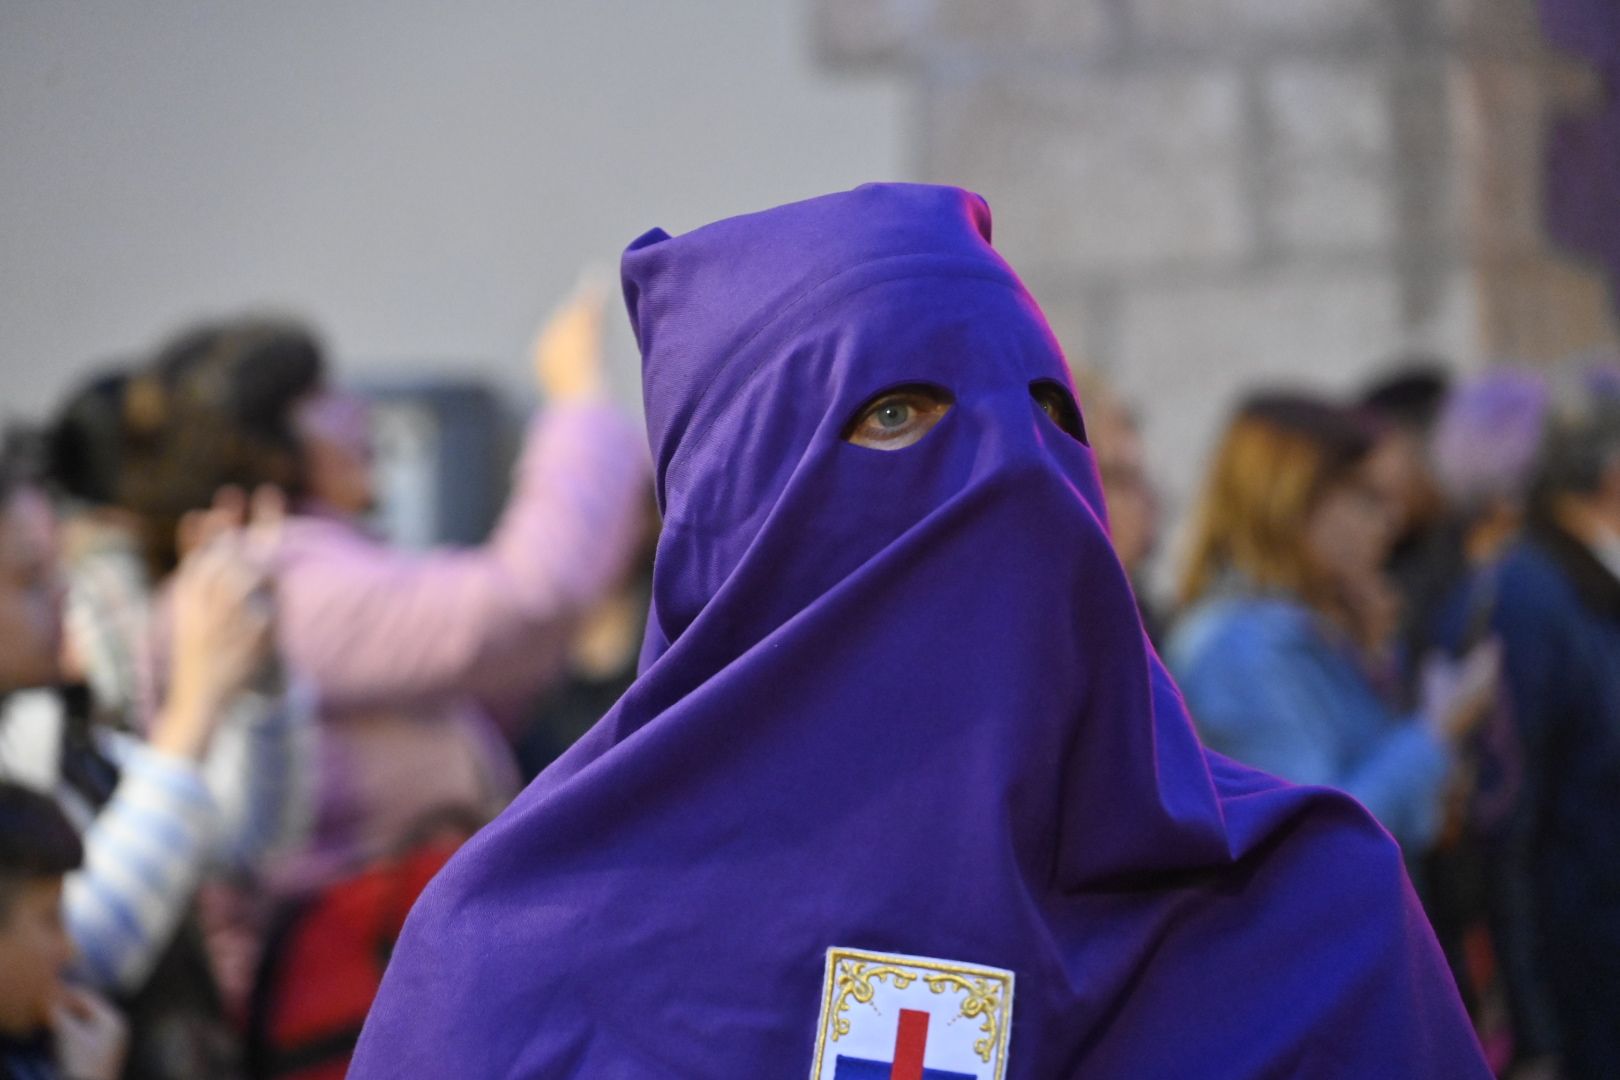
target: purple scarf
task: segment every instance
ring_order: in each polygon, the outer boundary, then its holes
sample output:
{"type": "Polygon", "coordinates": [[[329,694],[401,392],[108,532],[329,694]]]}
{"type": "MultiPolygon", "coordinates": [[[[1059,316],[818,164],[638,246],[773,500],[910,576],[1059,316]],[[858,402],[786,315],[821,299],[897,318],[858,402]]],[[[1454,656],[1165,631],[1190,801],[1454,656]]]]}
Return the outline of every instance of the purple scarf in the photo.
{"type": "Polygon", "coordinates": [[[615,707],[440,873],[413,911],[361,1040],[351,1076],[806,1079],[821,1049],[826,1077],[1488,1077],[1456,992],[1389,837],[1347,795],[1288,785],[1203,751],[1176,689],[1145,640],[1127,579],[1110,548],[1092,452],[1035,405],[1031,381],[1071,382],[1061,353],[1032,298],[989,244],[989,210],[978,196],[939,186],[874,185],[668,236],[658,229],[634,242],[623,261],[625,292],[643,356],[648,424],[664,521],[643,674],[615,707]],[[925,957],[1009,972],[1010,1020],[963,997],[959,1016],[927,1019],[823,980],[832,947],[925,957]],[[844,442],[845,426],[878,391],[918,382],[948,390],[955,405],[918,444],[891,453],[844,442]],[[995,1037],[997,1059],[977,1072],[934,1066],[925,1039],[956,1037],[968,1025],[995,1037]],[[828,1026],[843,1018],[897,1032],[894,1056],[849,1054],[828,1026]]]}

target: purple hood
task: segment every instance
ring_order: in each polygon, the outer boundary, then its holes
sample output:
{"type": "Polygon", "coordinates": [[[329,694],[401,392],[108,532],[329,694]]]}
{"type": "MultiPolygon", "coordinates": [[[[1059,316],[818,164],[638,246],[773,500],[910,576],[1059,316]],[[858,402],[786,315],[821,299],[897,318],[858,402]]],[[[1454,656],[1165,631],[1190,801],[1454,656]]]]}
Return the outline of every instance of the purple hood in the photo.
{"type": "Polygon", "coordinates": [[[815,1052],[826,950],[839,946],[993,966],[1017,975],[1005,1077],[1488,1076],[1450,979],[1389,838],[1347,795],[1289,786],[1203,751],[1178,693],[1143,636],[1127,579],[1111,550],[1092,452],[1034,404],[1032,381],[1071,383],[1063,357],[1033,299],[990,245],[989,209],[979,197],[947,187],[873,185],[669,236],[654,230],[624,255],[625,294],[643,355],[648,424],[664,521],[642,677],[598,725],[457,856],[415,906],[363,1035],[353,1077],[807,1078],[815,1052]],[[922,382],[947,390],[955,406],[916,446],[886,453],[840,438],[861,405],[886,388],[922,382]]]}

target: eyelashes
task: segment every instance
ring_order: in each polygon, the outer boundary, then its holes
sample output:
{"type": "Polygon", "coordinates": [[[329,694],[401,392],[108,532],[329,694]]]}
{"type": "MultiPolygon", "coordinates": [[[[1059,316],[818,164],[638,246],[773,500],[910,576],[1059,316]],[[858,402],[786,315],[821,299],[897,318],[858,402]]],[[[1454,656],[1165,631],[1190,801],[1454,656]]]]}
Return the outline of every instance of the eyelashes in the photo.
{"type": "MultiPolygon", "coordinates": [[[[954,397],[944,388],[931,384],[917,383],[884,390],[859,407],[840,435],[844,440],[855,445],[882,450],[901,450],[919,442],[954,406],[954,397]]],[[[1030,397],[1046,416],[1063,431],[1083,445],[1089,445],[1083,419],[1075,399],[1067,388],[1055,380],[1041,379],[1029,384],[1030,397]]]]}
{"type": "Polygon", "coordinates": [[[859,408],[841,436],[854,445],[883,450],[897,450],[916,444],[948,413],[955,399],[941,387],[919,383],[886,390],[859,408]]]}

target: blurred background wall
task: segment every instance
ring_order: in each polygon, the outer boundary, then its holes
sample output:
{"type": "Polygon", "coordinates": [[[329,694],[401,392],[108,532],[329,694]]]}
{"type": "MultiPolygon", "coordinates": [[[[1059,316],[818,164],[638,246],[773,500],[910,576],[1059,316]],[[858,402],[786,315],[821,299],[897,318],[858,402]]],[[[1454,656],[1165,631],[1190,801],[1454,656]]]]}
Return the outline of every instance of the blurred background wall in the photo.
{"type": "MultiPolygon", "coordinates": [[[[986,194],[995,208],[999,245],[1025,276],[1073,357],[1105,371],[1144,408],[1146,445],[1174,512],[1202,472],[1195,466],[1238,390],[1264,380],[1350,388],[1402,352],[1429,351],[1467,367],[1491,358],[1547,361],[1616,343],[1611,284],[1594,262],[1548,240],[1548,133],[1569,116],[1598,114],[1609,101],[1595,56],[1620,53],[1620,39],[1582,9],[1615,10],[1599,0],[1502,0],[816,0],[819,53],[836,69],[899,75],[911,86],[910,166],[917,178],[965,184],[986,194]]],[[[1590,236],[1616,218],[1619,185],[1575,209],[1564,235],[1590,236]]],[[[1563,168],[1586,177],[1601,167],[1590,158],[1563,168]]],[[[1620,178],[1620,137],[1606,147],[1620,178]]]]}
{"type": "Polygon", "coordinates": [[[0,0],[0,413],[33,414],[53,404],[74,376],[100,361],[146,347],[187,319],[253,305],[289,308],[323,327],[341,371],[359,377],[432,372],[495,377],[505,388],[528,392],[526,345],[535,325],[588,261],[610,269],[627,241],[654,225],[681,231],[713,218],[904,173],[904,97],[894,78],[829,78],[809,50],[808,13],[797,1],[496,0],[467,4],[365,0],[241,3],[0,0]]]}
{"type": "Polygon", "coordinates": [[[1073,358],[1108,373],[1142,409],[1150,455],[1174,516],[1200,473],[1197,463],[1234,394],[1262,379],[1351,387],[1398,354],[1420,349],[1469,367],[1495,357],[1547,360],[1616,344],[1612,277],[1600,270],[1605,240],[1620,258],[1620,128],[1612,77],[1620,58],[1620,31],[1605,0],[987,0],[732,0],[445,4],[380,2],[239,4],[0,1],[0,368],[8,413],[37,412],[93,362],[145,346],[188,317],[255,304],[292,308],[323,326],[345,371],[363,377],[446,372],[525,387],[523,346],[535,322],[586,261],[610,265],[625,242],[650,225],[683,230],[708,219],[883,177],[946,181],[983,191],[995,209],[998,242],[1041,299],[1073,358]]]}

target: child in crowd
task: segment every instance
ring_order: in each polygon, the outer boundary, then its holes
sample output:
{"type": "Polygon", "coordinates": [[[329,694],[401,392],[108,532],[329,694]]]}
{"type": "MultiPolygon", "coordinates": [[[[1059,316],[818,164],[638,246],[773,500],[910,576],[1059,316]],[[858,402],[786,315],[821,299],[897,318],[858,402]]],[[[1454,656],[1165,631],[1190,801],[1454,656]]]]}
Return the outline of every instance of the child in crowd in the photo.
{"type": "Polygon", "coordinates": [[[64,877],[82,864],[83,849],[76,831],[52,799],[16,784],[0,781],[0,1078],[7,1080],[49,1080],[58,1076],[81,1080],[115,1080],[122,1068],[127,1038],[124,1021],[110,1005],[89,990],[70,985],[64,978],[74,950],[61,913],[64,877]]]}

